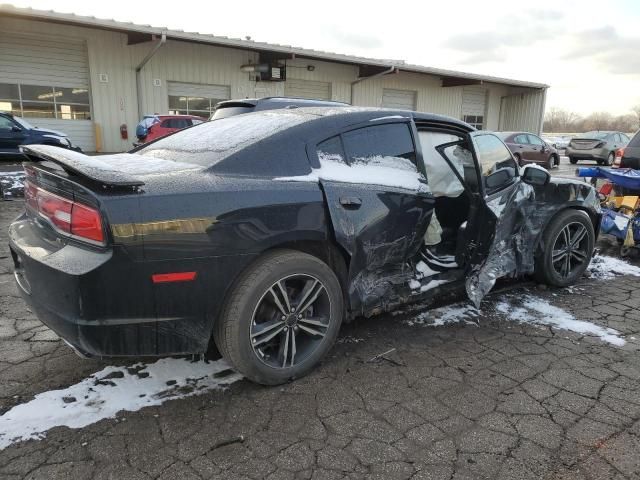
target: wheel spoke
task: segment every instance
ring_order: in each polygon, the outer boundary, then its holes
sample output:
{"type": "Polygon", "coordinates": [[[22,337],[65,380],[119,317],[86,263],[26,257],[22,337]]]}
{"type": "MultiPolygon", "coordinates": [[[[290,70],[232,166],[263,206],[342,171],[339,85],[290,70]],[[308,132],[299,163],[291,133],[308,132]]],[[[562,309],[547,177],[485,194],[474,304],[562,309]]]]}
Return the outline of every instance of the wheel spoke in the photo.
{"type": "Polygon", "coordinates": [[[563,275],[564,277],[568,277],[570,273],[570,255],[567,255],[564,260],[563,265],[563,275]]]}
{"type": "Polygon", "coordinates": [[[587,259],[587,255],[585,252],[576,249],[571,251],[572,256],[581,263],[587,259]]]}
{"type": "Polygon", "coordinates": [[[326,332],[321,332],[315,329],[299,323],[298,326],[301,330],[310,334],[316,336],[324,337],[326,334],[326,332]]]}
{"type": "Polygon", "coordinates": [[[251,336],[253,343],[254,347],[261,345],[269,341],[275,337],[283,331],[284,327],[284,322],[280,321],[274,321],[267,324],[257,332],[252,332],[251,336]]]}
{"type": "Polygon", "coordinates": [[[570,234],[569,225],[566,225],[562,230],[563,240],[564,238],[564,244],[565,246],[569,246],[570,244],[570,234]]]}
{"type": "Polygon", "coordinates": [[[291,366],[293,366],[295,362],[296,348],[297,348],[296,343],[296,336],[295,331],[293,328],[291,331],[291,352],[292,350],[291,357],[291,366]]]}
{"type": "Polygon", "coordinates": [[[277,307],[283,315],[287,315],[290,313],[288,308],[287,310],[275,291],[274,290],[272,286],[269,290],[269,291],[277,307]]]}
{"type": "Polygon", "coordinates": [[[283,349],[282,354],[283,361],[282,362],[282,368],[286,367],[287,359],[288,359],[289,343],[289,333],[293,330],[288,329],[286,330],[285,331],[285,340],[283,349]]]}
{"type": "Polygon", "coordinates": [[[312,317],[308,318],[303,318],[298,319],[298,322],[321,327],[326,328],[328,328],[328,325],[318,319],[312,317]]]}
{"type": "Polygon", "coordinates": [[[324,286],[319,282],[315,280],[311,288],[307,291],[302,299],[298,304],[297,311],[301,313],[305,312],[316,300],[320,294],[324,290],[324,286]]]}
{"type": "Polygon", "coordinates": [[[574,247],[578,247],[581,242],[584,238],[587,232],[586,228],[582,225],[579,225],[579,227],[574,234],[572,239],[571,240],[571,247],[576,248],[574,247]]]}
{"type": "Polygon", "coordinates": [[[552,254],[552,261],[553,263],[557,263],[558,261],[563,260],[567,253],[565,250],[554,250],[552,254]]]}
{"type": "Polygon", "coordinates": [[[277,285],[281,293],[284,300],[285,306],[287,310],[287,313],[291,312],[291,306],[286,288],[285,287],[283,287],[282,280],[277,282],[277,285]]]}

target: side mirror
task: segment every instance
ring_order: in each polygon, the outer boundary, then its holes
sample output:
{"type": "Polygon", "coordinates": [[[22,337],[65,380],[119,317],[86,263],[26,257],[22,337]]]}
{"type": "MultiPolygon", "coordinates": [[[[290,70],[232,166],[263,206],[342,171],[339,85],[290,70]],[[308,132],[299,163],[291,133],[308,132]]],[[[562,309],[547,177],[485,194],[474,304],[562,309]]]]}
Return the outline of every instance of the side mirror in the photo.
{"type": "Polygon", "coordinates": [[[511,182],[514,177],[515,179],[515,172],[513,168],[501,168],[488,176],[485,180],[485,185],[488,190],[493,190],[503,186],[511,182]]]}
{"type": "Polygon", "coordinates": [[[525,168],[521,178],[523,182],[535,186],[544,186],[548,184],[551,178],[549,172],[541,168],[533,167],[529,166],[525,168]]]}
{"type": "Polygon", "coordinates": [[[22,130],[21,128],[15,125],[11,127],[11,132],[21,132],[22,130]]]}

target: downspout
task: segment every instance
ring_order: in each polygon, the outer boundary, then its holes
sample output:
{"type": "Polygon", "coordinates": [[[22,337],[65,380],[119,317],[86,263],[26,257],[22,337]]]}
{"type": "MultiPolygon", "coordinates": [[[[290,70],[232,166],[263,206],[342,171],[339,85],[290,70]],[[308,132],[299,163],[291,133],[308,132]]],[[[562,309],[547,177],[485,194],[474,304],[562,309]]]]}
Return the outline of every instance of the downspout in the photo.
{"type": "Polygon", "coordinates": [[[388,69],[370,76],[365,77],[361,77],[352,82],[351,83],[351,104],[354,105],[354,89],[355,85],[364,81],[372,79],[389,74],[394,73],[398,70],[398,67],[393,66],[388,69]]]}
{"type": "Polygon", "coordinates": [[[138,115],[140,120],[144,115],[142,107],[142,103],[141,92],[142,90],[141,77],[140,73],[143,68],[166,42],[166,33],[167,32],[163,31],[159,40],[144,58],[141,62],[136,68],[136,89],[137,97],[138,115]]]}

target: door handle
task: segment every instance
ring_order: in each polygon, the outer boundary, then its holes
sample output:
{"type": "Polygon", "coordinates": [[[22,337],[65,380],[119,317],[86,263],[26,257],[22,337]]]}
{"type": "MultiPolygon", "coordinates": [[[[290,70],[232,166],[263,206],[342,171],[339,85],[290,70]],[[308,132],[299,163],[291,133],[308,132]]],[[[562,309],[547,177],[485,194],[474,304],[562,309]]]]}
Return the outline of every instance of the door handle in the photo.
{"type": "Polygon", "coordinates": [[[339,201],[341,205],[342,206],[347,209],[356,209],[360,208],[362,204],[362,200],[360,198],[356,197],[340,197],[339,201]]]}

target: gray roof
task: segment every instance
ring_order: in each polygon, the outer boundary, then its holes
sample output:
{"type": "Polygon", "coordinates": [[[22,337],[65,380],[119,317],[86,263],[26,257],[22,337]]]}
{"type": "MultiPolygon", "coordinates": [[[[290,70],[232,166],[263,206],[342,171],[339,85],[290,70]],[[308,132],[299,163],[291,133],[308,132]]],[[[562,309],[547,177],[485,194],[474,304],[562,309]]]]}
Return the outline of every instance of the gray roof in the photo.
{"type": "Polygon", "coordinates": [[[0,14],[36,20],[53,22],[125,32],[147,34],[160,36],[164,32],[168,39],[209,44],[258,51],[280,53],[300,57],[358,65],[389,68],[394,66],[400,71],[419,73],[459,79],[463,79],[521,87],[542,89],[550,87],[545,84],[470,73],[411,64],[406,63],[401,60],[376,59],[315,50],[293,46],[267,43],[185,31],[150,26],[86,16],[27,8],[19,8],[9,4],[0,4],[0,14]]]}

